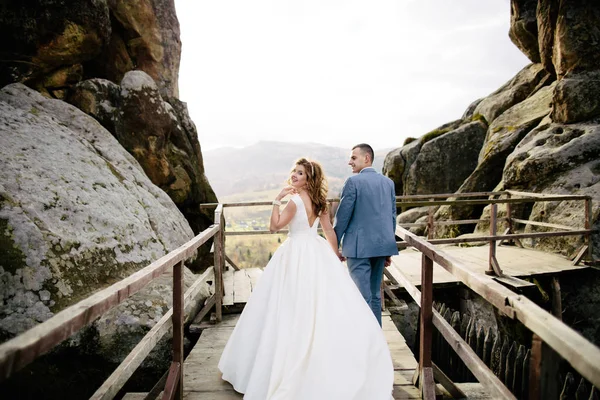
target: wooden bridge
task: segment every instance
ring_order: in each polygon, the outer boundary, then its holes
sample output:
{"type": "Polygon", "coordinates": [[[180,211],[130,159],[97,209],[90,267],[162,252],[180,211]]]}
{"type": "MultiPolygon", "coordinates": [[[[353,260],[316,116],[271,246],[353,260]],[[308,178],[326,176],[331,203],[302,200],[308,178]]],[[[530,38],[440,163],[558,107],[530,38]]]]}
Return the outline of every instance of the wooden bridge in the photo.
{"type": "MultiPolygon", "coordinates": [[[[520,277],[583,267],[577,265],[586,257],[592,262],[592,202],[587,196],[545,196],[507,191],[496,192],[398,197],[398,204],[409,207],[427,205],[433,207],[446,204],[464,206],[491,205],[490,234],[486,236],[439,239],[417,237],[402,226],[397,226],[396,234],[400,239],[399,248],[411,247],[394,258],[394,266],[386,270],[386,283],[382,289],[395,302],[397,290],[405,290],[420,307],[418,362],[387,313],[384,318],[383,328],[393,356],[395,373],[394,399],[433,398],[522,398],[522,393],[515,395],[487,365],[481,357],[433,305],[433,283],[459,282],[481,296],[502,314],[520,322],[534,334],[527,373],[528,389],[525,397],[531,399],[548,399],[548,381],[555,380],[548,357],[554,351],[593,386],[600,387],[600,349],[554,316],[514,290],[527,285],[520,277]],[[584,211],[580,226],[569,226],[521,220],[511,216],[511,204],[546,202],[581,201],[584,211]],[[585,243],[570,262],[559,257],[514,247],[498,247],[497,242],[511,241],[519,245],[521,239],[581,235],[585,243]],[[477,384],[455,383],[432,362],[432,351],[439,341],[443,340],[477,380],[477,384]],[[439,245],[486,241],[489,246],[464,249],[450,249],[439,245]],[[498,222],[497,204],[506,205],[505,232],[497,235],[498,222]],[[520,232],[515,228],[519,224],[542,227],[549,232],[520,232]],[[536,268],[533,260],[546,257],[536,268]]],[[[0,346],[0,381],[7,378],[136,292],[168,270],[173,269],[173,307],[149,332],[91,398],[110,399],[115,396],[162,337],[173,329],[173,358],[170,368],[150,392],[142,394],[127,394],[126,399],[174,399],[241,399],[226,382],[221,381],[216,366],[223,348],[237,320],[237,314],[223,314],[223,305],[243,305],[260,277],[260,269],[238,270],[224,252],[225,230],[223,207],[265,205],[269,202],[205,205],[215,208],[215,223],[186,244],[125,279],[60,312],[50,319],[0,346]],[[207,274],[213,275],[215,294],[205,301],[189,329],[202,331],[199,341],[185,360],[183,351],[185,312],[197,308],[200,288],[207,283],[206,273],[183,293],[183,265],[203,243],[214,238],[214,269],[207,274]]],[[[474,224],[480,220],[435,222],[431,210],[427,223],[428,231],[432,232],[436,224],[474,224]]]]}

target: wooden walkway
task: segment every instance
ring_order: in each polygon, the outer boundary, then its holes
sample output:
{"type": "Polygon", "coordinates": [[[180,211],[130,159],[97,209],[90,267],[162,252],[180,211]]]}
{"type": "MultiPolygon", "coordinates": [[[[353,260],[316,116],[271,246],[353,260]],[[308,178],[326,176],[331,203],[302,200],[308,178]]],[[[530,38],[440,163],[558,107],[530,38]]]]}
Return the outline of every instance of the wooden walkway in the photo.
{"type": "MultiPolygon", "coordinates": [[[[204,329],[197,343],[185,360],[184,369],[184,400],[241,400],[243,395],[235,392],[230,384],[222,380],[220,372],[217,367],[223,349],[237,322],[239,314],[225,315],[222,323],[204,329]]],[[[412,383],[412,378],[417,367],[417,362],[402,336],[392,321],[389,313],[383,312],[382,327],[391,352],[395,373],[393,392],[393,399],[398,400],[421,399],[420,392],[412,383]]],[[[490,399],[479,383],[456,384],[467,396],[468,400],[479,400],[490,399]]],[[[144,400],[147,393],[128,393],[122,400],[144,400]]],[[[438,384],[441,394],[447,393],[438,384]]],[[[445,395],[444,399],[450,397],[445,395]]]]}
{"type": "Polygon", "coordinates": [[[245,304],[248,300],[253,289],[261,276],[263,269],[261,268],[246,268],[236,271],[230,266],[223,274],[223,281],[225,294],[223,298],[223,306],[229,306],[237,304],[245,304]]]}
{"type": "MultiPolygon", "coordinates": [[[[239,314],[224,316],[223,322],[210,328],[204,329],[198,342],[186,359],[184,367],[184,398],[188,400],[225,400],[242,399],[242,395],[235,392],[230,384],[222,380],[217,365],[224,347],[238,319],[239,314]]],[[[388,314],[383,315],[383,330],[391,351],[395,371],[394,394],[394,399],[420,399],[419,391],[412,383],[412,377],[417,366],[414,356],[388,314]]]]}
{"type": "MultiPolygon", "coordinates": [[[[184,400],[241,400],[244,396],[235,392],[230,384],[222,380],[220,372],[217,367],[221,354],[239,318],[239,314],[224,315],[222,323],[214,325],[204,325],[200,338],[186,359],[184,366],[184,400]]],[[[384,310],[382,320],[382,328],[391,352],[395,374],[393,393],[393,398],[398,400],[421,399],[420,391],[412,384],[412,379],[418,364],[411,350],[393,322],[388,312],[384,310]]],[[[235,271],[230,267],[224,274],[224,283],[225,295],[223,304],[229,306],[242,305],[246,303],[262,273],[262,268],[252,268],[235,271]]],[[[472,400],[489,398],[482,389],[479,383],[456,384],[472,400]]],[[[141,400],[145,398],[146,393],[129,393],[122,399],[127,400],[141,400]]],[[[438,385],[441,393],[446,392],[438,385]]]]}
{"type": "MultiPolygon", "coordinates": [[[[529,276],[556,273],[564,271],[583,269],[588,267],[584,265],[573,266],[571,261],[559,255],[529,249],[525,249],[514,246],[496,246],[496,257],[503,272],[507,275],[523,278],[529,276]]],[[[450,245],[436,246],[467,267],[474,272],[483,274],[488,268],[488,261],[489,247],[486,245],[474,247],[462,247],[450,245]]],[[[407,276],[411,283],[418,287],[421,285],[421,253],[411,248],[400,251],[399,255],[393,257],[393,264],[388,269],[397,280],[400,271],[407,276]]],[[[433,285],[459,282],[457,278],[436,264],[433,269],[433,285]]]]}

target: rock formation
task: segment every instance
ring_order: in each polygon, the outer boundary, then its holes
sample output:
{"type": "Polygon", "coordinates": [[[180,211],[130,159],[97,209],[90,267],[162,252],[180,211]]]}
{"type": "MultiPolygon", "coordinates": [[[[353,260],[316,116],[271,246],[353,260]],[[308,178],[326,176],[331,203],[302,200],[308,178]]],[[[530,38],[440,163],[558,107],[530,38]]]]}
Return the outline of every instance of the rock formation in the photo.
{"type": "MultiPolygon", "coordinates": [[[[510,39],[533,62],[497,91],[471,105],[460,120],[448,124],[388,154],[383,171],[395,181],[398,193],[406,195],[447,192],[447,188],[458,193],[504,189],[511,189],[541,193],[569,193],[587,195],[593,198],[592,220],[595,228],[600,227],[600,89],[600,8],[594,0],[585,0],[568,2],[555,0],[511,0],[510,39]],[[474,160],[475,165],[470,173],[458,182],[454,179],[440,179],[427,170],[442,167],[437,165],[433,167],[418,162],[429,136],[436,135],[432,143],[443,138],[460,141],[456,132],[471,124],[474,119],[486,124],[485,138],[475,153],[471,147],[462,154],[453,157],[474,160]],[[411,176],[420,177],[411,183],[411,176]]],[[[537,204],[530,210],[521,210],[520,218],[573,226],[573,220],[584,222],[582,202],[563,201],[537,204]]],[[[466,219],[489,215],[488,211],[480,208],[443,206],[437,210],[436,219],[466,219]]],[[[536,246],[570,255],[583,243],[581,238],[539,240],[536,246]]],[[[438,236],[451,236],[468,232],[468,226],[439,228],[434,233],[438,236]]],[[[596,258],[600,253],[600,237],[596,234],[592,237],[596,258]]],[[[435,159],[443,160],[451,156],[438,154],[435,159]]],[[[487,228],[484,222],[476,228],[482,232],[487,228]]],[[[540,229],[527,226],[528,231],[540,229]]]]}
{"type": "MultiPolygon", "coordinates": [[[[216,197],[205,176],[201,151],[195,127],[188,114],[186,105],[178,99],[178,73],[181,48],[178,23],[173,0],[145,0],[134,2],[126,2],[111,0],[95,0],[58,2],[47,0],[32,2],[27,0],[23,2],[11,2],[4,7],[0,19],[0,32],[6,40],[0,67],[0,86],[14,82],[21,82],[47,96],[69,101],[102,123],[139,162],[150,179],[170,196],[185,216],[196,235],[212,223],[213,217],[210,210],[200,211],[199,203],[216,202],[216,197]]],[[[192,267],[196,271],[203,271],[210,263],[207,257],[210,244],[200,249],[201,255],[192,267]]]]}
{"type": "MultiPolygon", "coordinates": [[[[143,71],[131,71],[125,74],[119,85],[107,80],[95,78],[81,82],[71,90],[67,100],[74,105],[95,118],[118,139],[121,144],[135,157],[151,180],[168,194],[185,216],[196,235],[210,225],[214,218],[210,210],[202,212],[197,204],[218,201],[204,174],[203,160],[195,127],[188,115],[186,105],[174,97],[163,99],[155,82],[143,71]]],[[[213,262],[208,255],[208,246],[203,246],[194,270],[199,271],[204,269],[213,262]]]]}
{"type": "Polygon", "coordinates": [[[0,87],[16,81],[24,83],[54,97],[63,98],[70,86],[83,78],[103,78],[116,82],[120,82],[125,73],[135,69],[144,71],[156,81],[163,95],[178,98],[178,75],[181,46],[179,35],[179,25],[175,12],[173,0],[144,0],[133,2],[110,0],[61,1],[43,0],[35,1],[25,0],[5,4],[0,15],[0,33],[3,38],[3,56],[0,62],[0,87]]]}
{"type": "MultiPolygon", "coordinates": [[[[98,290],[126,277],[184,243],[212,223],[212,214],[199,211],[199,203],[215,202],[216,198],[205,176],[201,151],[195,127],[188,114],[186,105],[178,99],[178,74],[181,45],[173,0],[143,0],[132,2],[109,0],[58,1],[50,0],[5,2],[0,13],[0,33],[3,39],[0,63],[0,296],[0,342],[20,333],[98,290]]],[[[120,361],[129,349],[171,307],[171,278],[166,273],[145,289],[97,320],[92,327],[94,342],[85,344],[115,362],[120,361]]],[[[212,264],[212,257],[206,257],[210,244],[201,249],[190,268],[200,271],[212,264]]],[[[186,285],[199,278],[186,268],[186,285]]],[[[75,337],[70,341],[75,344],[81,338],[75,337]]]]}
{"type": "MultiPolygon", "coordinates": [[[[150,181],[138,163],[96,120],[63,101],[44,98],[37,92],[21,84],[11,84],[0,90],[0,167],[2,178],[0,182],[0,296],[2,300],[0,312],[0,338],[4,340],[33,326],[93,292],[127,276],[191,239],[193,233],[184,217],[167,195],[150,181]]],[[[140,293],[136,315],[129,318],[128,323],[97,326],[104,341],[124,340],[127,335],[111,336],[106,333],[118,331],[121,324],[127,333],[139,333],[136,329],[149,329],[171,305],[171,280],[165,276],[140,293]]],[[[102,317],[117,319],[119,308],[102,317]]],[[[187,271],[188,285],[194,280],[193,274],[187,271]]]]}

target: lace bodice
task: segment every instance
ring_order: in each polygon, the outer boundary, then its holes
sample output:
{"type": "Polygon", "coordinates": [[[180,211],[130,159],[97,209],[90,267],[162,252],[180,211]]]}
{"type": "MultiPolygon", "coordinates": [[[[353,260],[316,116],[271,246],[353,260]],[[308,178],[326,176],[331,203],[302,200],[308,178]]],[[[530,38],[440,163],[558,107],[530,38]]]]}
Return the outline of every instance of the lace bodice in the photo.
{"type": "Polygon", "coordinates": [[[309,225],[308,217],[304,203],[300,195],[296,194],[289,199],[296,204],[296,212],[289,224],[289,236],[313,234],[316,235],[319,222],[319,217],[316,218],[312,226],[309,225]]]}

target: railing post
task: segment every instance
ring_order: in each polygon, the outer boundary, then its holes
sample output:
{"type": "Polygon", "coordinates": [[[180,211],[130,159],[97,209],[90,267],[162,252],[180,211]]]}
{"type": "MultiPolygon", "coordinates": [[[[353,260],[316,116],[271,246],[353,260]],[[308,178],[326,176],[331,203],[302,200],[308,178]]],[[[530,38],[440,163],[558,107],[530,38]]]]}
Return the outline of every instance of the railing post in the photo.
{"type": "Polygon", "coordinates": [[[181,400],[183,397],[183,375],[184,353],[183,342],[184,344],[184,333],[183,329],[184,319],[184,261],[173,265],[173,314],[172,318],[173,322],[173,365],[178,364],[178,381],[176,384],[175,394],[174,398],[181,400]]]}
{"type": "MultiPolygon", "coordinates": [[[[587,230],[591,229],[592,223],[592,199],[589,197],[585,199],[585,229],[587,230]]],[[[588,247],[588,259],[590,262],[593,261],[593,243],[591,234],[587,233],[585,236],[586,243],[588,247]]]]}
{"type": "MultiPolygon", "coordinates": [[[[431,240],[434,236],[434,206],[430,206],[428,210],[428,222],[427,220],[428,231],[427,238],[431,240]]],[[[435,201],[435,198],[432,198],[431,201],[435,201]]]]}
{"type": "Polygon", "coordinates": [[[419,386],[424,399],[435,399],[435,385],[433,381],[432,362],[431,358],[432,352],[432,344],[433,314],[432,306],[433,296],[433,261],[424,254],[422,254],[422,269],[421,274],[422,278],[421,287],[421,308],[420,331],[419,354],[419,386]]]}
{"type": "Polygon", "coordinates": [[[219,231],[215,234],[214,245],[214,264],[215,286],[215,298],[216,318],[217,322],[222,322],[222,310],[223,288],[222,275],[224,263],[224,237],[225,239],[224,230],[225,228],[223,212],[223,205],[219,204],[215,212],[215,224],[219,224],[219,231]]]}
{"type": "MultiPolygon", "coordinates": [[[[489,240],[489,251],[488,270],[484,272],[488,275],[497,275],[493,265],[496,255],[496,240],[489,240]]],[[[496,236],[497,230],[497,204],[492,202],[490,213],[490,236],[496,236]]]]}
{"type": "Polygon", "coordinates": [[[529,383],[528,400],[541,400],[551,398],[555,398],[560,392],[560,388],[561,382],[558,381],[558,367],[560,364],[560,358],[556,352],[541,339],[538,335],[534,333],[532,339],[532,344],[529,368],[529,383]]]}
{"type": "MultiPolygon", "coordinates": [[[[508,233],[514,233],[513,229],[512,216],[512,210],[511,203],[506,203],[506,218],[508,229],[508,233]]],[[[506,198],[510,199],[511,197],[510,193],[508,193],[506,198]]]]}

